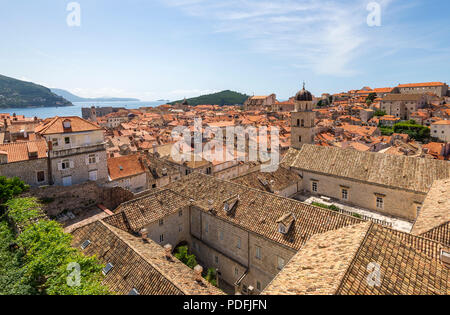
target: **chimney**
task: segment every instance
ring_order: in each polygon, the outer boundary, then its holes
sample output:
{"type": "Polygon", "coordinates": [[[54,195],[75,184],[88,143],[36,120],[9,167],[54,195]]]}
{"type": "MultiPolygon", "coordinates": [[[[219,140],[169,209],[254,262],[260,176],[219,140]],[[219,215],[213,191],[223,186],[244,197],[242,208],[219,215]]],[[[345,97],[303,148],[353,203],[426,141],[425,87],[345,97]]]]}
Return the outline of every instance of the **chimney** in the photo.
{"type": "Polygon", "coordinates": [[[212,200],[208,200],[208,210],[211,211],[214,209],[213,206],[214,201],[212,200]]]}
{"type": "Polygon", "coordinates": [[[148,236],[148,230],[144,228],[144,230],[143,228],[140,232],[140,235],[143,241],[147,240],[148,236]]]}
{"type": "Polygon", "coordinates": [[[156,155],[157,151],[157,144],[155,143],[154,142],[152,148],[153,146],[153,154],[156,155]]]}
{"type": "Polygon", "coordinates": [[[172,261],[172,250],[173,248],[171,244],[168,244],[164,246],[165,254],[166,259],[170,261],[171,259],[172,261]]]}
{"type": "Polygon", "coordinates": [[[198,282],[203,282],[203,278],[202,275],[203,271],[203,267],[199,265],[198,265],[194,268],[195,276],[195,280],[198,282]]]}

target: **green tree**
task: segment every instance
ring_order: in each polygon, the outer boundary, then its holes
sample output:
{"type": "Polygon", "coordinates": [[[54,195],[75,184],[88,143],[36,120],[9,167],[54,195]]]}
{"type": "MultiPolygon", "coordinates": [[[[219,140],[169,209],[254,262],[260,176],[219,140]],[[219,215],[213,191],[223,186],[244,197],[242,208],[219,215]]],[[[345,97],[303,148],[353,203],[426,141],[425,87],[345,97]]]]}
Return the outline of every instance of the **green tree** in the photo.
{"type": "Polygon", "coordinates": [[[414,122],[414,124],[411,120],[410,122],[399,123],[394,125],[394,133],[407,134],[412,138],[418,141],[422,141],[426,140],[430,138],[431,132],[430,128],[429,128],[425,126],[419,125],[414,122]]]}
{"type": "Polygon", "coordinates": [[[101,271],[103,267],[95,257],[86,257],[78,250],[71,246],[72,235],[64,233],[63,227],[59,223],[43,218],[43,212],[40,205],[35,198],[18,198],[7,201],[8,210],[7,215],[15,224],[21,228],[22,232],[14,241],[17,245],[17,250],[20,255],[20,283],[27,285],[38,294],[61,295],[103,295],[110,294],[109,290],[101,284],[102,278],[101,271]],[[72,263],[80,267],[79,285],[71,286],[67,280],[74,269],[67,269],[72,263]]]}
{"type": "Polygon", "coordinates": [[[17,177],[11,178],[7,178],[3,176],[0,176],[0,204],[2,204],[6,202],[10,199],[19,195],[25,191],[29,189],[29,186],[27,185],[17,177]]]}
{"type": "Polygon", "coordinates": [[[372,104],[377,97],[377,94],[375,93],[370,93],[366,99],[366,103],[368,103],[372,104]]]}
{"type": "Polygon", "coordinates": [[[189,250],[187,246],[181,246],[179,247],[178,247],[177,251],[174,256],[183,263],[192,269],[198,264],[196,258],[192,253],[190,256],[188,252],[189,250]]]}
{"type": "Polygon", "coordinates": [[[209,268],[207,272],[207,274],[205,278],[210,284],[217,287],[216,269],[214,268],[209,268]]]}
{"type": "Polygon", "coordinates": [[[387,115],[387,113],[385,111],[381,110],[377,110],[376,112],[375,110],[374,116],[377,117],[381,117],[387,115]]]}

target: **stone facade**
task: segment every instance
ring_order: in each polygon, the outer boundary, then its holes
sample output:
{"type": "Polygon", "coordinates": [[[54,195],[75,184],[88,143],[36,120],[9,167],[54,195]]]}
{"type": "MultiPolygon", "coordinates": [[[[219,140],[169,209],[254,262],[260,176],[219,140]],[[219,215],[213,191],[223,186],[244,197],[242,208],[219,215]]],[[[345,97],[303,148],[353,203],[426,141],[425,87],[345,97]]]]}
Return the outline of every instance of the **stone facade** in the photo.
{"type": "Polygon", "coordinates": [[[264,110],[271,111],[273,106],[276,102],[276,97],[275,93],[267,96],[253,96],[248,99],[244,104],[244,109],[247,111],[257,111],[264,110]]]}
{"type": "Polygon", "coordinates": [[[326,196],[338,200],[343,203],[368,209],[386,215],[405,219],[409,221],[414,221],[420,208],[426,197],[426,193],[422,193],[390,188],[372,184],[359,182],[336,177],[329,175],[324,175],[311,172],[301,171],[297,171],[303,178],[302,184],[300,190],[319,196],[326,196]],[[383,198],[377,201],[378,198],[383,198]]]}
{"type": "Polygon", "coordinates": [[[450,142],[450,120],[444,120],[432,124],[431,127],[431,137],[434,137],[444,142],[450,142]]]}
{"type": "Polygon", "coordinates": [[[147,177],[147,173],[143,173],[131,176],[124,178],[117,179],[113,181],[111,181],[104,185],[106,187],[120,187],[128,190],[134,193],[138,193],[144,191],[148,189],[147,177]]]}
{"type": "Polygon", "coordinates": [[[31,186],[43,186],[49,184],[48,161],[45,157],[44,159],[40,159],[24,161],[5,164],[0,163],[0,176],[13,177],[18,177],[26,183],[31,186]]]}
{"type": "Polygon", "coordinates": [[[59,155],[54,154],[51,160],[52,176],[54,185],[63,186],[68,186],[80,184],[89,181],[96,181],[101,183],[106,182],[108,175],[106,164],[107,156],[104,144],[97,147],[92,147],[81,150],[79,154],[69,152],[59,155]]]}
{"type": "Polygon", "coordinates": [[[412,114],[416,112],[427,104],[425,96],[422,94],[409,94],[392,94],[385,96],[381,102],[381,110],[386,111],[387,115],[391,115],[402,120],[410,120],[412,114]]]}
{"type": "MultiPolygon", "coordinates": [[[[301,98],[303,97],[297,98],[294,100],[295,106],[295,112],[291,112],[291,146],[300,150],[304,144],[313,144],[315,136],[315,124],[316,112],[313,111],[313,104],[312,97],[303,99],[301,98]]],[[[305,94],[310,92],[304,90],[298,93],[304,92],[305,94]]]]}
{"type": "Polygon", "coordinates": [[[118,187],[112,188],[99,187],[95,182],[90,182],[79,185],[75,185],[70,187],[65,187],[51,186],[32,189],[24,195],[41,199],[47,199],[51,201],[44,204],[44,211],[50,216],[55,217],[65,211],[71,211],[78,212],[96,205],[101,204],[112,210],[113,210],[123,203],[134,198],[133,194],[127,190],[118,187]]]}
{"type": "Polygon", "coordinates": [[[427,93],[431,93],[435,94],[439,97],[443,97],[447,95],[448,89],[448,85],[444,83],[438,82],[432,82],[430,83],[423,83],[411,84],[399,85],[398,88],[401,94],[410,94],[427,93]]]}

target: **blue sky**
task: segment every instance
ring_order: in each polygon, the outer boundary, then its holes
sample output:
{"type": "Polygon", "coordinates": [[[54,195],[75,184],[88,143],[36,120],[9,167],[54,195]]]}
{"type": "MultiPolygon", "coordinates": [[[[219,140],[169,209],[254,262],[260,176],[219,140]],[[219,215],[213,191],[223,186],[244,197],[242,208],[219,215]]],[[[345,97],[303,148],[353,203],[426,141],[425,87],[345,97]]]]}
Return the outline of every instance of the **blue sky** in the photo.
{"type": "Polygon", "coordinates": [[[68,90],[84,97],[114,96],[119,97],[136,97],[147,101],[165,98],[172,100],[227,89],[243,92],[251,95],[276,93],[279,99],[286,99],[297,91],[305,80],[309,90],[317,95],[327,92],[332,93],[369,86],[373,88],[413,82],[442,81],[449,83],[450,62],[450,0],[377,0],[381,7],[381,27],[367,26],[367,4],[373,1],[351,0],[135,0],[79,0],[81,11],[81,27],[69,27],[66,22],[68,0],[0,0],[0,74],[68,90]]]}

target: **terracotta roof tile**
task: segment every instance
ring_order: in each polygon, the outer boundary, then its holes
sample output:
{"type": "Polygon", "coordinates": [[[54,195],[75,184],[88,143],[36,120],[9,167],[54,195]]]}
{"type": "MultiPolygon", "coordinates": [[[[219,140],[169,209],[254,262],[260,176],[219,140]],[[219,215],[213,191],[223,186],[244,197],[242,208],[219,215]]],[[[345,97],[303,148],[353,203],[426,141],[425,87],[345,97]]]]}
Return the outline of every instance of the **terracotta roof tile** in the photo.
{"type": "Polygon", "coordinates": [[[141,295],[220,295],[222,292],[204,281],[200,284],[195,280],[195,272],[175,258],[170,261],[165,257],[165,251],[162,247],[150,240],[144,243],[142,239],[135,237],[128,233],[109,225],[101,220],[73,231],[72,245],[79,248],[85,241],[90,240],[90,245],[83,251],[86,256],[96,255],[103,264],[111,263],[113,267],[104,278],[103,282],[109,289],[118,294],[127,295],[135,288],[141,295]]]}
{"type": "Polygon", "coordinates": [[[17,162],[26,161],[37,158],[40,159],[47,157],[47,145],[45,140],[36,140],[38,141],[20,142],[13,143],[7,144],[0,144],[0,151],[3,151],[7,153],[8,163],[12,163],[17,162]],[[30,153],[34,152],[37,154],[36,157],[30,157],[30,153]]]}
{"type": "Polygon", "coordinates": [[[42,135],[46,135],[64,133],[70,133],[83,132],[87,131],[102,130],[99,126],[93,123],[76,116],[72,117],[59,117],[57,116],[52,119],[48,119],[42,124],[36,127],[35,132],[42,135]],[[63,124],[65,120],[66,121],[70,121],[70,128],[64,128],[63,124]]]}
{"type": "Polygon", "coordinates": [[[132,176],[134,176],[145,173],[145,170],[142,163],[140,159],[140,154],[135,154],[131,155],[112,158],[109,158],[107,161],[108,170],[111,180],[115,180],[132,176]]]}
{"type": "Polygon", "coordinates": [[[410,157],[367,152],[363,152],[330,147],[323,147],[311,145],[304,145],[301,150],[291,148],[286,155],[284,159],[285,164],[297,169],[346,178],[384,186],[397,188],[424,193],[427,193],[435,180],[450,178],[450,162],[410,157]]]}

